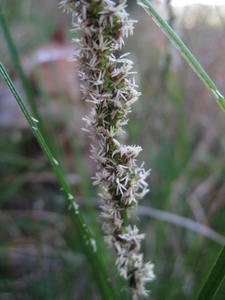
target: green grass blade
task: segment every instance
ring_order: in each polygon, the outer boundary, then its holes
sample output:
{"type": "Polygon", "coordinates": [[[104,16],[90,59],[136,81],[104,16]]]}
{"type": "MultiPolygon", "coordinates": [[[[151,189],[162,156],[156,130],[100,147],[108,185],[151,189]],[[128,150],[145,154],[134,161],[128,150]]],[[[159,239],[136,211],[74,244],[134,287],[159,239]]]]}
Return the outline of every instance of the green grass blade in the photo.
{"type": "Polygon", "coordinates": [[[138,4],[145,9],[146,12],[152,16],[153,20],[175,46],[192,68],[197,75],[199,77],[215,99],[217,103],[225,114],[225,101],[224,96],[220,93],[215,84],[211,79],[191,52],[179,37],[169,25],[157,12],[148,0],[137,0],[138,4]]]}
{"type": "Polygon", "coordinates": [[[211,270],[196,299],[197,300],[210,300],[214,298],[219,291],[225,279],[225,247],[223,247],[223,248],[215,262],[211,270]]]}
{"type": "Polygon", "coordinates": [[[101,258],[101,252],[100,254],[97,247],[96,251],[93,246],[92,240],[92,236],[89,231],[78,208],[74,204],[72,192],[70,187],[65,178],[62,170],[59,163],[55,159],[48,145],[48,142],[44,138],[38,126],[37,120],[32,117],[28,111],[12,82],[7,72],[0,61],[0,72],[7,85],[15,98],[18,104],[34,134],[43,151],[51,165],[52,169],[56,176],[59,184],[65,196],[67,205],[72,219],[77,229],[80,240],[85,254],[91,267],[97,284],[98,284],[99,290],[103,299],[117,299],[115,292],[110,284],[108,279],[109,277],[106,270],[101,258]]]}
{"type": "Polygon", "coordinates": [[[17,73],[21,81],[23,89],[25,93],[28,102],[31,108],[32,112],[35,117],[39,119],[39,123],[41,121],[39,112],[35,101],[29,84],[22,67],[21,65],[19,56],[16,48],[13,41],[12,37],[8,28],[7,23],[3,14],[1,11],[1,6],[0,8],[0,26],[4,36],[5,41],[7,45],[11,59],[15,67],[17,73]]]}
{"type": "Polygon", "coordinates": [[[49,134],[46,128],[43,123],[42,118],[39,112],[38,106],[37,106],[33,92],[30,86],[30,84],[25,74],[22,66],[20,60],[17,50],[12,37],[8,28],[7,22],[2,12],[1,11],[1,5],[0,7],[0,27],[3,33],[4,38],[9,51],[10,57],[19,78],[21,82],[26,98],[27,101],[31,109],[31,111],[33,115],[39,122],[39,128],[42,133],[43,137],[44,135],[45,140],[48,140],[48,145],[53,153],[55,154],[56,152],[56,147],[54,139],[49,134]]]}

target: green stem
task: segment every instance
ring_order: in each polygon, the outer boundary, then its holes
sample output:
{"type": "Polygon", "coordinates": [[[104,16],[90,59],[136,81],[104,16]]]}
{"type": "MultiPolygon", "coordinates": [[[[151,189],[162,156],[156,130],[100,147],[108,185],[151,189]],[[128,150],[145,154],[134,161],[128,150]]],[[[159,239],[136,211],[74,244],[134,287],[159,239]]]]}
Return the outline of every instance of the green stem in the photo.
{"type": "Polygon", "coordinates": [[[32,117],[26,108],[22,100],[12,82],[7,72],[0,61],[0,72],[7,85],[15,98],[28,123],[32,130],[34,135],[39,143],[43,151],[51,165],[52,169],[56,176],[59,184],[61,188],[64,193],[66,200],[67,207],[69,208],[71,218],[77,229],[78,233],[83,249],[92,268],[93,274],[100,291],[102,298],[106,300],[111,299],[117,299],[115,295],[115,291],[109,283],[108,280],[109,277],[106,271],[105,266],[102,261],[101,256],[97,248],[96,252],[91,242],[93,238],[84,221],[82,216],[80,212],[72,206],[72,209],[70,209],[72,202],[71,200],[73,197],[71,189],[65,178],[62,170],[59,164],[55,159],[49,147],[47,142],[44,138],[36,122],[32,117]]]}
{"type": "Polygon", "coordinates": [[[11,35],[8,28],[5,18],[2,12],[1,11],[1,6],[0,9],[0,25],[8,48],[11,59],[14,65],[22,84],[22,86],[26,96],[26,98],[31,108],[31,110],[35,118],[39,119],[39,126],[42,130],[43,133],[43,131],[41,119],[36,103],[34,99],[33,94],[28,81],[21,65],[19,56],[11,35]]]}
{"type": "Polygon", "coordinates": [[[197,300],[209,300],[214,299],[216,295],[219,291],[222,285],[225,280],[225,246],[224,246],[218,257],[215,261],[210,272],[209,273],[207,278],[196,299],[197,300]]]}
{"type": "Polygon", "coordinates": [[[128,226],[128,212],[126,208],[124,208],[122,212],[123,216],[123,226],[126,227],[128,226]]]}
{"type": "Polygon", "coordinates": [[[148,13],[152,16],[153,20],[159,27],[174,45],[189,64],[194,71],[214,97],[217,103],[225,114],[225,101],[224,96],[220,93],[215,84],[211,79],[195,57],[179,37],[173,30],[169,25],[157,12],[148,0],[137,0],[138,4],[143,7],[146,11],[148,13]]]}
{"type": "Polygon", "coordinates": [[[0,24],[9,52],[10,56],[15,68],[22,85],[27,101],[28,102],[32,112],[33,116],[37,119],[39,123],[39,127],[42,133],[46,140],[48,140],[49,146],[52,152],[55,154],[53,150],[54,149],[56,148],[54,143],[53,142],[52,137],[51,139],[45,127],[43,124],[42,118],[39,112],[39,110],[34,97],[33,92],[30,86],[30,84],[23,70],[23,68],[21,64],[18,52],[13,41],[12,37],[8,28],[7,23],[3,14],[0,5],[0,24]]]}

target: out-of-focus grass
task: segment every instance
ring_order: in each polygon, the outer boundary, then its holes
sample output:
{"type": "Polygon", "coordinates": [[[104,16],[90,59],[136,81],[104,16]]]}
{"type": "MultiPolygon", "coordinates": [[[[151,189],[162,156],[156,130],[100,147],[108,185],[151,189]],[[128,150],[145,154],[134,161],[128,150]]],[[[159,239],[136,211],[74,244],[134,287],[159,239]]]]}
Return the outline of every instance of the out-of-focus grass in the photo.
{"type": "MultiPolygon", "coordinates": [[[[214,108],[214,104],[204,92],[199,82],[188,70],[171,48],[166,48],[163,36],[150,20],[133,6],[133,16],[139,19],[134,37],[128,41],[128,51],[134,53],[143,95],[137,104],[128,127],[130,143],[142,145],[143,150],[142,157],[148,167],[153,169],[149,180],[151,191],[142,204],[188,217],[209,226],[224,235],[225,231],[223,222],[225,209],[224,198],[225,193],[224,180],[225,176],[224,159],[224,122],[220,114],[214,108]],[[161,84],[162,57],[169,51],[173,57],[167,76],[166,91],[161,84]]],[[[13,299],[17,297],[24,299],[100,299],[81,249],[76,230],[67,216],[63,199],[54,178],[50,174],[46,161],[37,150],[37,144],[27,128],[18,129],[13,119],[11,127],[0,128],[0,226],[6,230],[0,230],[0,299],[13,299]]],[[[100,222],[96,192],[92,186],[90,178],[95,171],[88,152],[89,142],[81,131],[82,124],[79,120],[90,108],[80,102],[79,97],[69,99],[62,82],[65,77],[65,73],[57,62],[52,62],[51,67],[44,65],[52,76],[47,80],[43,77],[43,65],[35,66],[33,91],[46,127],[55,145],[55,151],[77,196],[86,220],[91,225],[91,219],[86,201],[88,197],[96,211],[98,227],[100,222]],[[50,80],[54,82],[55,92],[49,89],[50,80]]],[[[193,299],[200,287],[221,246],[194,233],[154,219],[140,217],[139,224],[146,233],[145,254],[155,263],[157,278],[151,285],[152,299],[193,299]]],[[[57,10],[56,4],[50,1],[2,1],[3,9],[22,61],[38,48],[50,43],[51,36],[59,24],[65,24],[67,18],[57,10]]],[[[197,13],[187,8],[184,18],[178,17],[177,28],[194,49],[200,48],[195,54],[220,87],[224,86],[224,70],[222,66],[224,47],[220,25],[211,25],[207,22],[211,17],[204,17],[204,11],[199,12],[202,22],[186,26],[197,13]],[[208,37],[214,41],[210,51],[208,37]]],[[[13,72],[14,68],[0,34],[0,52],[1,58],[13,72]]],[[[117,277],[113,267],[114,261],[113,254],[109,264],[112,270],[112,279],[117,277]]],[[[67,37],[68,24],[66,26],[60,25],[67,37]]],[[[223,300],[224,288],[216,300],[223,300]]],[[[124,299],[124,290],[121,289],[121,299],[124,299]]]]}

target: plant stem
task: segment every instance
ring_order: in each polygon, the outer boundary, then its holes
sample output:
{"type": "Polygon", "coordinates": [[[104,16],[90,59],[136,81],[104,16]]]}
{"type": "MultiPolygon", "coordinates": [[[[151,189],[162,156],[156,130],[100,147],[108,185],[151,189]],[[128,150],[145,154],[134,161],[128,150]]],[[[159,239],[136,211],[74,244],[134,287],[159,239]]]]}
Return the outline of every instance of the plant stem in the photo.
{"type": "Polygon", "coordinates": [[[216,259],[212,268],[208,275],[206,280],[201,289],[196,299],[197,300],[209,300],[214,299],[216,295],[219,291],[225,279],[225,246],[224,246],[217,259],[216,259]]]}
{"type": "Polygon", "coordinates": [[[207,88],[211,93],[220,107],[225,114],[225,101],[224,96],[220,93],[215,84],[211,79],[206,72],[202,67],[198,61],[184,43],[169,25],[157,12],[148,0],[137,0],[138,4],[143,7],[146,11],[148,13],[151,15],[153,20],[175,46],[191,67],[207,88]]]}
{"type": "Polygon", "coordinates": [[[7,85],[15,98],[19,106],[32,130],[34,135],[51,165],[52,169],[56,176],[59,184],[61,188],[64,193],[66,200],[67,207],[69,208],[70,216],[78,231],[78,233],[83,249],[92,268],[93,274],[100,291],[102,298],[106,300],[111,299],[117,299],[115,295],[115,291],[109,283],[108,280],[109,277],[107,273],[99,252],[98,249],[93,249],[92,240],[92,236],[86,225],[80,212],[76,206],[77,204],[71,201],[74,197],[73,197],[71,189],[65,178],[62,170],[59,164],[55,159],[48,145],[48,142],[44,138],[40,130],[30,114],[26,108],[22,100],[12,82],[7,72],[0,61],[0,72],[7,85]]]}
{"type": "Polygon", "coordinates": [[[5,18],[2,12],[1,11],[1,6],[0,8],[0,26],[2,30],[6,43],[8,47],[9,53],[16,70],[21,81],[24,92],[25,92],[26,98],[31,108],[33,114],[35,118],[39,119],[39,126],[42,130],[43,133],[43,128],[40,115],[35,101],[33,95],[33,94],[28,81],[21,65],[19,56],[11,35],[8,28],[5,18]]]}

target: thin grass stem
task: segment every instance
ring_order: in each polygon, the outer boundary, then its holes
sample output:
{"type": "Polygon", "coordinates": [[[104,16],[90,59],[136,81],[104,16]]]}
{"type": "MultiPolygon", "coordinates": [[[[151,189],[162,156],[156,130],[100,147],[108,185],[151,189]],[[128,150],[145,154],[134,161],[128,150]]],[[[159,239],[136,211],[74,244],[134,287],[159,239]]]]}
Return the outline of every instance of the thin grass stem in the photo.
{"type": "Polygon", "coordinates": [[[66,199],[66,203],[70,213],[71,218],[77,229],[80,240],[85,254],[91,267],[97,284],[102,297],[102,299],[116,299],[116,293],[109,282],[109,277],[106,270],[105,266],[102,261],[101,256],[97,248],[93,247],[93,238],[87,226],[84,222],[83,218],[79,210],[79,207],[74,200],[71,189],[65,178],[62,170],[58,161],[54,157],[49,147],[48,142],[44,138],[38,126],[38,125],[28,111],[23,101],[19,95],[16,89],[7,72],[0,61],[0,72],[3,78],[16,100],[28,123],[34,134],[44,153],[51,165],[52,169],[56,176],[59,184],[64,194],[66,199]]]}
{"type": "Polygon", "coordinates": [[[179,226],[180,227],[186,228],[186,229],[199,234],[206,237],[211,240],[216,242],[222,245],[225,245],[225,237],[209,227],[203,224],[201,224],[191,219],[172,213],[153,208],[151,207],[139,206],[138,211],[139,215],[142,216],[151,217],[158,220],[162,221],[179,226]]]}
{"type": "Polygon", "coordinates": [[[22,86],[26,96],[26,98],[30,106],[32,112],[35,118],[39,120],[39,126],[42,130],[43,133],[43,128],[41,120],[41,117],[39,113],[37,105],[34,99],[33,94],[28,81],[21,65],[20,59],[16,48],[13,41],[12,37],[8,28],[7,23],[3,14],[1,11],[1,6],[0,9],[0,26],[2,30],[4,37],[6,43],[8,48],[11,59],[15,67],[17,73],[21,81],[22,86]]]}
{"type": "Polygon", "coordinates": [[[220,253],[218,257],[215,261],[210,272],[209,273],[196,299],[197,300],[210,300],[215,298],[215,297],[218,293],[221,287],[225,280],[225,246],[224,246],[220,253]]]}
{"type": "Polygon", "coordinates": [[[223,112],[225,113],[225,100],[223,95],[219,91],[215,84],[194,56],[184,43],[170,26],[157,12],[149,1],[150,0],[137,0],[138,4],[145,9],[146,12],[151,15],[153,20],[156,24],[164,33],[168,38],[171,41],[188,63],[210,92],[223,112]]]}

